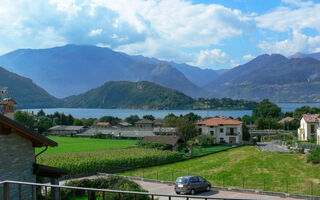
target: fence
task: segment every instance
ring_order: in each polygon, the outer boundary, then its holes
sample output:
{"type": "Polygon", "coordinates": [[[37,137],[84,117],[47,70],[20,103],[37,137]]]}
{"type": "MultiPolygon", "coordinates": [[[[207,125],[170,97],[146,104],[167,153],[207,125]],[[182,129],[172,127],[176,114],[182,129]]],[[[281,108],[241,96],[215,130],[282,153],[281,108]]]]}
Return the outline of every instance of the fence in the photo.
{"type": "Polygon", "coordinates": [[[189,200],[190,199],[198,199],[211,200],[215,199],[226,200],[243,200],[238,198],[222,198],[210,197],[206,196],[174,195],[159,194],[142,192],[138,192],[115,190],[104,189],[88,188],[80,187],[64,186],[45,184],[41,184],[25,182],[11,181],[4,181],[0,183],[3,188],[3,200],[9,200],[13,196],[13,198],[21,200],[27,198],[23,194],[22,190],[22,186],[26,187],[30,187],[31,194],[28,194],[28,199],[36,200],[37,197],[40,198],[55,200],[62,200],[67,199],[62,196],[62,190],[71,190],[73,194],[71,199],[77,199],[76,192],[78,190],[86,191],[85,192],[86,195],[81,197],[82,200],[85,199],[91,200],[96,199],[100,199],[104,200],[108,198],[112,194],[116,194],[115,199],[136,199],[149,199],[153,200],[157,197],[166,198],[169,200],[176,198],[189,200]],[[12,195],[12,191],[11,189],[13,185],[18,186],[17,196],[12,195]],[[51,195],[49,195],[49,190],[52,190],[51,195]]]}
{"type": "Polygon", "coordinates": [[[155,170],[152,171],[143,169],[139,171],[130,171],[125,173],[125,175],[134,177],[138,177],[162,181],[167,181],[174,182],[178,177],[186,175],[199,175],[210,181],[212,185],[216,186],[237,188],[244,189],[249,189],[263,191],[267,191],[289,193],[296,194],[313,195],[320,196],[320,179],[308,179],[303,177],[297,178],[289,178],[283,179],[272,178],[267,175],[258,175],[254,177],[244,177],[233,175],[234,176],[222,175],[213,175],[209,173],[203,174],[199,173],[195,174],[190,174],[189,170],[187,169],[183,171],[168,171],[166,172],[155,170]]]}

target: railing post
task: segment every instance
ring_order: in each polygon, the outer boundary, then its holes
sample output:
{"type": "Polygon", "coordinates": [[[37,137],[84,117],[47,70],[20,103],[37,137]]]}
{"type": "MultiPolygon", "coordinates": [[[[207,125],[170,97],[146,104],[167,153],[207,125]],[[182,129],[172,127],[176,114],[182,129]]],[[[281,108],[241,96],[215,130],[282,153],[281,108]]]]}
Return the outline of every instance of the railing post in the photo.
{"type": "MultiPolygon", "coordinates": [[[[58,200],[59,196],[59,193],[58,188],[55,187],[51,187],[51,199],[54,200],[58,200]]],[[[51,184],[52,185],[59,185],[59,181],[56,179],[52,179],[50,180],[51,184]]]]}
{"type": "Polygon", "coordinates": [[[3,199],[5,200],[9,200],[10,199],[9,194],[10,196],[10,187],[9,183],[4,183],[3,186],[3,191],[4,189],[3,194],[3,199]]]}

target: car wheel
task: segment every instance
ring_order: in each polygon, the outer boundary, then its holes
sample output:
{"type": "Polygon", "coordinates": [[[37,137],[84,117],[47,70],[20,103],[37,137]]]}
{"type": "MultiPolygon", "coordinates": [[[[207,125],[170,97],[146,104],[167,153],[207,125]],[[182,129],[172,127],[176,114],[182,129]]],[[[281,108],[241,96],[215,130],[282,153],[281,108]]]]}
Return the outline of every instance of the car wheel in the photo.
{"type": "Polygon", "coordinates": [[[211,189],[212,188],[208,185],[206,189],[206,191],[210,191],[211,189]]]}
{"type": "Polygon", "coordinates": [[[176,191],[176,194],[180,194],[181,193],[176,191]]]}
{"type": "Polygon", "coordinates": [[[195,193],[195,190],[193,188],[190,193],[192,195],[196,194],[195,193]]]}

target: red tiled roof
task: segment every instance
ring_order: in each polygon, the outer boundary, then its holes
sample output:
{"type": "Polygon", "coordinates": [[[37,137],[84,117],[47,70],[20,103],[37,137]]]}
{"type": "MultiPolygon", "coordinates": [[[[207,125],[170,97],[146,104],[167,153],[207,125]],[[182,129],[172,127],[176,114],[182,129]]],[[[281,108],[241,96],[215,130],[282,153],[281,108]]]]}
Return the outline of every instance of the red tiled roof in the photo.
{"type": "Polygon", "coordinates": [[[243,123],[242,121],[232,119],[228,118],[212,118],[199,122],[195,123],[198,125],[214,126],[225,125],[239,125],[243,123]]]}
{"type": "Polygon", "coordinates": [[[319,122],[319,120],[320,114],[303,114],[303,118],[304,118],[306,122],[319,122]]]}
{"type": "Polygon", "coordinates": [[[153,124],[153,121],[144,119],[142,120],[141,120],[135,123],[138,124],[153,124]]]}
{"type": "Polygon", "coordinates": [[[292,118],[293,117],[287,117],[282,119],[278,122],[281,123],[290,122],[296,119],[292,118]]]}
{"type": "Polygon", "coordinates": [[[96,123],[96,126],[110,126],[112,125],[108,122],[100,122],[96,123]]]}

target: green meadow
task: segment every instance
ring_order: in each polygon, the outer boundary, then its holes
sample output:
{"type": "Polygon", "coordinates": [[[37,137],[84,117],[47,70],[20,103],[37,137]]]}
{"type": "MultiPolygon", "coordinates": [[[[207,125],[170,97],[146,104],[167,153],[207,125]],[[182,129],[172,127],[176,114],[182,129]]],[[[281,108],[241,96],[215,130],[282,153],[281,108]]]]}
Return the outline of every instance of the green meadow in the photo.
{"type": "MultiPolygon", "coordinates": [[[[49,147],[47,151],[43,153],[46,154],[55,154],[73,152],[79,152],[96,151],[112,149],[121,149],[135,146],[135,145],[138,141],[139,140],[117,139],[99,139],[91,138],[69,137],[65,137],[49,136],[50,139],[53,140],[58,143],[58,147],[49,147]]],[[[37,148],[36,153],[40,152],[43,149],[37,148]]]]}

